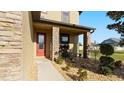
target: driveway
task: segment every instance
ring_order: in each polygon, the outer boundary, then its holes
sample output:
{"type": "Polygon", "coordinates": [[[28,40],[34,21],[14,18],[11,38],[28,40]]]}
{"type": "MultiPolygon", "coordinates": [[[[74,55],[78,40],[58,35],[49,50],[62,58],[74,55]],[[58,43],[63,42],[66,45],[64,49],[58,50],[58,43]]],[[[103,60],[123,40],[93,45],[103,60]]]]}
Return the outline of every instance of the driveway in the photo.
{"type": "Polygon", "coordinates": [[[64,81],[65,80],[63,76],[58,72],[56,68],[52,65],[51,61],[45,58],[43,58],[37,61],[38,67],[38,80],[41,81],[64,81]]]}

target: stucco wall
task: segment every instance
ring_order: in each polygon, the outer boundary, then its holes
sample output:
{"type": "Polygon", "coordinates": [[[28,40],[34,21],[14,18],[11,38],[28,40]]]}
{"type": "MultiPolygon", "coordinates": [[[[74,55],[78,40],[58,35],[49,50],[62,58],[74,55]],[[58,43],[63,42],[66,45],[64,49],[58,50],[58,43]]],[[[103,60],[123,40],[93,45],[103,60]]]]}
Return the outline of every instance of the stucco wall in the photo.
{"type": "Polygon", "coordinates": [[[70,11],[70,23],[77,24],[79,24],[79,12],[77,11],[70,11]]]}
{"type": "MultiPolygon", "coordinates": [[[[47,11],[45,18],[58,21],[61,21],[61,12],[59,11],[47,11]]],[[[41,11],[41,13],[42,13],[42,12],[41,11]]]]}
{"type": "MultiPolygon", "coordinates": [[[[45,17],[43,18],[51,19],[52,20],[61,21],[62,13],[61,11],[46,11],[48,12],[44,15],[45,17]]],[[[79,15],[78,11],[69,11],[70,15],[70,20],[69,18],[70,22],[70,23],[77,24],[79,24],[79,15]]],[[[41,11],[41,13],[42,13],[42,12],[41,11]]]]}
{"type": "Polygon", "coordinates": [[[23,71],[22,66],[23,68],[22,52],[22,12],[2,11],[0,13],[0,80],[23,80],[23,71]]]}
{"type": "Polygon", "coordinates": [[[33,52],[34,46],[33,47],[34,43],[34,39],[33,35],[34,33],[33,31],[32,20],[30,12],[23,12],[23,57],[24,65],[23,69],[24,75],[24,80],[37,80],[37,65],[36,63],[33,54],[34,56],[34,50],[33,52]]]}

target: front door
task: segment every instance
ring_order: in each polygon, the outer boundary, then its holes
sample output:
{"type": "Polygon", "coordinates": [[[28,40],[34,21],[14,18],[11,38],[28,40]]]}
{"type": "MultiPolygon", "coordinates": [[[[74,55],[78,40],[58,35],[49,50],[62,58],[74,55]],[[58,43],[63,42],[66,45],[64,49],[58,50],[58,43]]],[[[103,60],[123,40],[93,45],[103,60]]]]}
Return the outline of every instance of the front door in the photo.
{"type": "Polygon", "coordinates": [[[45,34],[41,33],[37,33],[36,38],[36,55],[39,56],[45,56],[45,34]]]}

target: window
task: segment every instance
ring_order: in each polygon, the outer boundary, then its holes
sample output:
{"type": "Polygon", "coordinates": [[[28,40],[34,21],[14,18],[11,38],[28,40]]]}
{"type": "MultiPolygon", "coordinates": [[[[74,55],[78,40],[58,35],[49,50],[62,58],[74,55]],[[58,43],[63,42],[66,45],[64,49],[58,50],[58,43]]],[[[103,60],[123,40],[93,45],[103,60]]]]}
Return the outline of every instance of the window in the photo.
{"type": "Polygon", "coordinates": [[[47,11],[41,11],[41,13],[47,13],[47,11]]]}
{"type": "Polygon", "coordinates": [[[47,11],[41,11],[40,19],[41,18],[45,18],[47,13],[47,11]]]}
{"type": "Polygon", "coordinates": [[[38,48],[40,49],[44,49],[44,35],[40,34],[38,36],[38,48]]]}
{"type": "Polygon", "coordinates": [[[60,43],[63,44],[68,44],[69,42],[69,35],[67,34],[61,34],[60,37],[60,43]]]}
{"type": "Polygon", "coordinates": [[[62,38],[62,42],[68,42],[68,37],[64,36],[62,38]]]}
{"type": "Polygon", "coordinates": [[[62,22],[64,22],[69,23],[70,19],[70,13],[67,11],[62,11],[62,22]]]}

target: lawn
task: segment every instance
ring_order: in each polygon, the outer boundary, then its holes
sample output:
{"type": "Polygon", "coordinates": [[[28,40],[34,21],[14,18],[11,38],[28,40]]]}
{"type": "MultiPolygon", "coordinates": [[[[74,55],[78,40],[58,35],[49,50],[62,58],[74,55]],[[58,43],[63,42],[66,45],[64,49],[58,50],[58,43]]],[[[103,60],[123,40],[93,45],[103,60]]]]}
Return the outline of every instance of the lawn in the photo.
{"type": "Polygon", "coordinates": [[[122,60],[124,63],[124,52],[116,52],[111,56],[115,59],[118,60],[122,60]]]}
{"type": "MultiPolygon", "coordinates": [[[[124,62],[124,51],[117,51],[119,52],[115,52],[112,56],[115,60],[120,60],[124,62]]],[[[95,58],[95,53],[93,51],[88,54],[93,58],[95,58]]],[[[96,52],[97,55],[96,56],[98,60],[101,55],[98,51],[97,51],[96,52]]]]}

